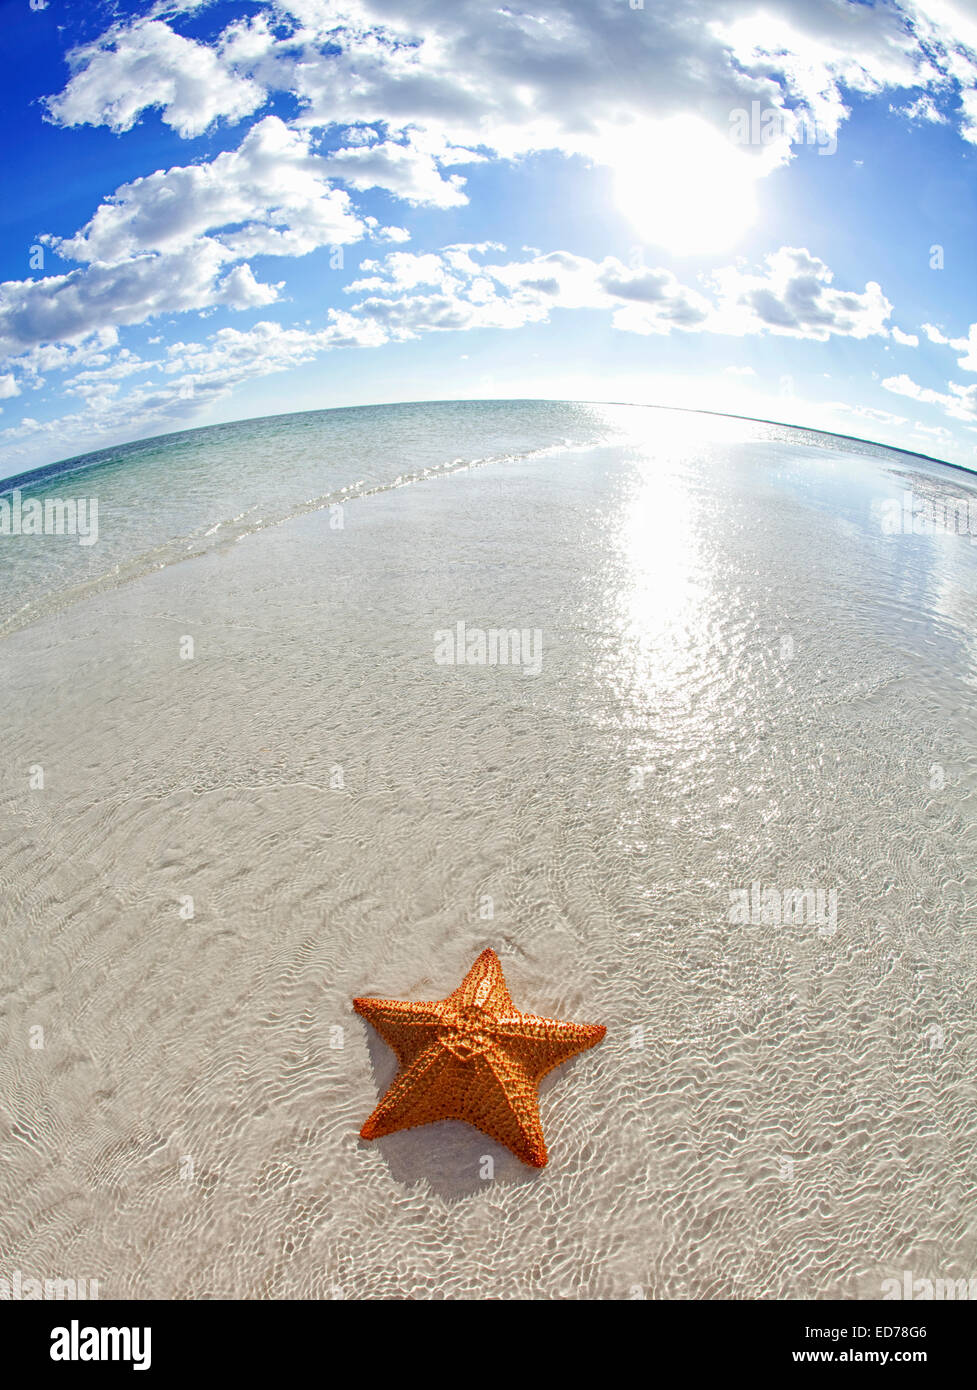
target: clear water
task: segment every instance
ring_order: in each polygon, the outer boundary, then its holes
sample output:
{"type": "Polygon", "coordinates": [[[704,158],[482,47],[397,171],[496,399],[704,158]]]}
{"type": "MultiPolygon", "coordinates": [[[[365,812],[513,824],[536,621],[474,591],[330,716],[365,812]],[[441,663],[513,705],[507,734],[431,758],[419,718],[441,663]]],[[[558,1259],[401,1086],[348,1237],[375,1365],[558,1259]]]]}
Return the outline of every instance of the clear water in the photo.
{"type": "Polygon", "coordinates": [[[66,543],[63,537],[43,537],[15,548],[0,545],[0,622],[8,630],[73,600],[192,556],[236,543],[237,539],[300,514],[466,465],[527,454],[552,445],[594,442],[620,427],[593,407],[543,402],[447,402],[340,409],[257,419],[171,434],[66,461],[33,474],[0,482],[0,496],[9,498],[16,486],[23,498],[98,498],[99,542],[92,546],[66,543]]]}
{"type": "Polygon", "coordinates": [[[967,536],[885,535],[879,512],[904,496],[977,498],[977,480],[906,454],[775,426],[639,408],[503,402],[382,407],[249,422],[136,445],[34,486],[40,495],[100,496],[100,543],[86,550],[67,537],[2,541],[4,757],[0,779],[0,1274],[99,1279],[102,1297],[880,1297],[885,1278],[977,1275],[975,1102],[977,548],[967,536]],[[390,1053],[349,1009],[356,994],[432,998],[449,993],[485,945],[499,951],[517,1007],[609,1026],[606,1042],[545,1080],[540,1104],[551,1164],[537,1173],[463,1125],[441,1124],[364,1145],[356,1133],[394,1071],[390,1053]],[[437,664],[434,634],[457,625],[540,630],[542,668],[437,664]]]}

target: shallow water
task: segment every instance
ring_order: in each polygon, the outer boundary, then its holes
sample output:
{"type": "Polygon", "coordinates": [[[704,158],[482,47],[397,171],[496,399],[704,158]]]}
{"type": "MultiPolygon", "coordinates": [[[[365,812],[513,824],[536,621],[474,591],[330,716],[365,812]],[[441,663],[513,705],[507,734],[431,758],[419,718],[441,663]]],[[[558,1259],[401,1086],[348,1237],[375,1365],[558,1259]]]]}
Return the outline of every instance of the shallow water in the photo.
{"type": "Polygon", "coordinates": [[[98,1278],[102,1297],[878,1297],[886,1277],[969,1277],[977,1273],[975,1105],[977,547],[966,536],[884,535],[879,508],[905,492],[977,497],[977,480],[906,455],[775,427],[652,410],[546,406],[470,405],[464,450],[450,433],[451,407],[410,407],[415,438],[359,420],[361,454],[268,494],[289,425],[261,471],[245,431],[213,492],[200,430],[175,504],[157,460],[152,507],[118,461],[107,480],[72,474],[74,495],[104,487],[103,540],[80,562],[68,537],[21,542],[3,583],[12,624],[0,644],[6,735],[0,794],[3,961],[0,971],[0,1276],[98,1278]],[[517,1008],[609,1027],[606,1042],[545,1079],[540,1103],[551,1163],[535,1172],[474,1130],[444,1123],[365,1145],[356,1133],[393,1073],[392,1055],[350,1008],[356,994],[435,999],[451,991],[485,945],[499,952],[517,1008]],[[437,664],[435,634],[457,625],[540,631],[541,667],[437,664]],[[272,499],[286,519],[162,565],[144,556],[272,499]],[[340,489],[363,481],[366,493],[330,507],[340,489]]]}

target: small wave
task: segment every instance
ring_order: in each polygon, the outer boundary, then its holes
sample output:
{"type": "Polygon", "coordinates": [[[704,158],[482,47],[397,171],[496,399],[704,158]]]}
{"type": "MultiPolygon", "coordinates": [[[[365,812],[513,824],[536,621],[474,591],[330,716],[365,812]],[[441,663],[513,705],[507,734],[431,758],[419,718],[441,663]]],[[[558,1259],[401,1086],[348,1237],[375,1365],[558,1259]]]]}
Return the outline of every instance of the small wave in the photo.
{"type": "Polygon", "coordinates": [[[388,481],[370,484],[362,480],[336,488],[276,512],[253,516],[263,505],[258,503],[232,517],[217,521],[139,553],[100,574],[59,590],[33,597],[0,623],[0,639],[41,620],[56,615],[74,604],[129,584],[152,572],[232,546],[247,537],[284,524],[293,519],[339,504],[361,499],[486,465],[540,458],[592,446],[594,440],[564,440],[558,443],[518,452],[511,451],[469,459],[460,458],[400,474],[388,481]]]}

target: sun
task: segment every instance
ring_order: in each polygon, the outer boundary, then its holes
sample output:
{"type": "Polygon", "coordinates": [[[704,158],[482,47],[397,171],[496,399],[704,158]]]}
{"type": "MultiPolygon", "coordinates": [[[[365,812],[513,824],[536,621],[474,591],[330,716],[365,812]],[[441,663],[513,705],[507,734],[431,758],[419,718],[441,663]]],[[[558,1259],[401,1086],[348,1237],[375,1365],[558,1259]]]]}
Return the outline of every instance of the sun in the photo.
{"type": "Polygon", "coordinates": [[[760,161],[745,154],[701,119],[689,116],[677,116],[630,132],[613,163],[616,206],[645,242],[659,246],[676,255],[695,255],[730,250],[752,224],[756,215],[755,183],[761,172],[760,161]]]}

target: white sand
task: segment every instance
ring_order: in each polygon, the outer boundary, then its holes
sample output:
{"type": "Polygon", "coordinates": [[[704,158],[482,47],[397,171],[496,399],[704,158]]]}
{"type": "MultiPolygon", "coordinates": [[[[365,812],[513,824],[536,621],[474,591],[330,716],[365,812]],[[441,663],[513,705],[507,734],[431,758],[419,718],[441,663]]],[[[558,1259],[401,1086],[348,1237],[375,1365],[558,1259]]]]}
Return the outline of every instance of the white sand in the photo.
{"type": "Polygon", "coordinates": [[[103,1297],[878,1297],[884,1277],[977,1272],[974,1027],[976,548],[965,540],[881,536],[870,505],[913,484],[893,465],[784,444],[683,444],[675,433],[643,450],[618,445],[483,468],[370,496],[348,505],[341,532],[319,511],[83,602],[4,639],[0,1011],[0,1275],[98,1277],[103,1297]],[[354,994],[433,998],[451,991],[484,945],[499,950],[517,1007],[609,1027],[606,1041],[544,1082],[541,1106],[551,1165],[537,1173],[466,1126],[446,1123],[365,1145],[356,1132],[393,1074],[392,1055],[349,1009],[354,994]],[[543,670],[435,665],[434,632],[457,623],[542,630],[543,670]],[[837,927],[730,923],[730,892],[751,883],[837,892],[837,927]],[[44,765],[45,789],[28,791],[28,766],[44,765]],[[181,636],[194,636],[195,658],[180,660],[181,636]]]}

